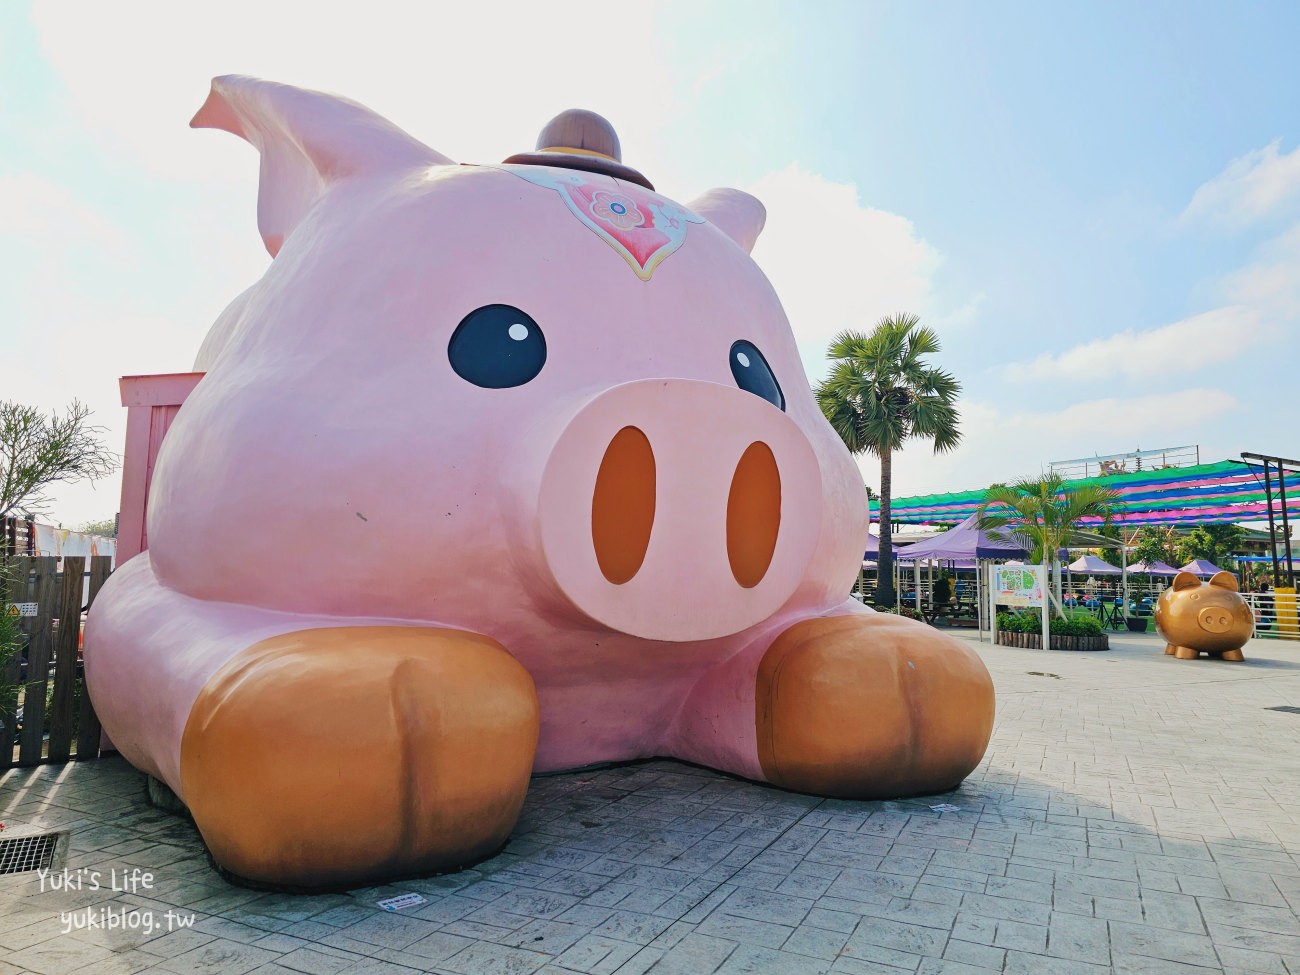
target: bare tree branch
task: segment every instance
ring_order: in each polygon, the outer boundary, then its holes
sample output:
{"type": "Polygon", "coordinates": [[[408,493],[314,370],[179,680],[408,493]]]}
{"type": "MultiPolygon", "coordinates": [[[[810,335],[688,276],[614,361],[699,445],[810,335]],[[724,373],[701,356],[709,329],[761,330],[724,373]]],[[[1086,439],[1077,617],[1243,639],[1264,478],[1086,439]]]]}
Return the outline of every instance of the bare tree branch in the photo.
{"type": "Polygon", "coordinates": [[[106,449],[101,440],[104,428],[87,423],[91,410],[75,399],[62,415],[54,411],[46,418],[37,409],[9,401],[0,402],[0,517],[4,517],[20,505],[29,512],[44,512],[47,504],[46,489],[54,483],[97,479],[115,472],[121,464],[118,455],[106,449]]]}

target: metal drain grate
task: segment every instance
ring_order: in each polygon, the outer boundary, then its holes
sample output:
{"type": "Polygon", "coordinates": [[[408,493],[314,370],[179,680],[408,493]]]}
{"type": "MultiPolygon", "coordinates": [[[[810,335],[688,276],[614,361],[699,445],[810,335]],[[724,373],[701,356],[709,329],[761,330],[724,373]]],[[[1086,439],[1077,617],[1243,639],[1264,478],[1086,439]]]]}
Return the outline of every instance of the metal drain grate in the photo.
{"type": "Polygon", "coordinates": [[[1300,706],[1273,706],[1265,709],[1281,712],[1296,714],[1300,714],[1300,706]]]}
{"type": "Polygon", "coordinates": [[[0,839],[0,875],[23,873],[51,867],[55,858],[59,841],[64,834],[58,833],[44,833],[0,839]]]}

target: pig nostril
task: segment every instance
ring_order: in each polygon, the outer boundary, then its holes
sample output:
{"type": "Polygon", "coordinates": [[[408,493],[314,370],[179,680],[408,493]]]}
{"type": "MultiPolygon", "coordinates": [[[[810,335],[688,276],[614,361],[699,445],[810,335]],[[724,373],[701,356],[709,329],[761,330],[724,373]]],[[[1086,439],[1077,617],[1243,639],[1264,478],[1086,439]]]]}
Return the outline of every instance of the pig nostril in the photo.
{"type": "Polygon", "coordinates": [[[607,447],[596,478],[592,504],[592,537],[598,564],[605,578],[616,585],[626,583],[638,573],[645,559],[655,518],[656,492],[656,464],[653,451],[646,435],[638,427],[628,426],[618,431],[607,447]]]}
{"type": "Polygon", "coordinates": [[[737,465],[730,488],[727,510],[727,543],[730,565],[737,582],[744,588],[753,588],[761,581],[770,566],[779,532],[781,515],[781,478],[773,453],[768,445],[759,441],[748,446],[737,465]]]}

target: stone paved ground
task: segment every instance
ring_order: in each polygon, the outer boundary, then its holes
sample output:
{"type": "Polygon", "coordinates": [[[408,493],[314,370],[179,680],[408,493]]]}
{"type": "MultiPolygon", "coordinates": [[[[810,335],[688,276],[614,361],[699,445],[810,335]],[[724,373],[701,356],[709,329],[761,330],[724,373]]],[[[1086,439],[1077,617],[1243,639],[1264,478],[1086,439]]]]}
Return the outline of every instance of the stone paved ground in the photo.
{"type": "Polygon", "coordinates": [[[1266,709],[1300,703],[1300,646],[1256,641],[1245,665],[1169,659],[1151,637],[1116,638],[1108,655],[980,647],[999,687],[999,718],[987,760],[959,791],[905,802],[822,802],[667,761],[538,778],[514,839],[502,855],[459,875],[317,898],[257,893],[227,885],[208,867],[192,826],[145,804],[141,777],[119,760],[11,772],[0,781],[0,814],[9,837],[25,827],[56,826],[72,830],[68,869],[153,870],[155,886],[135,893],[102,890],[41,891],[31,875],[0,878],[0,973],[404,973],[420,971],[474,975],[828,973],[1121,973],[1300,972],[1300,716],[1266,709]],[[154,920],[161,930],[63,930],[62,913],[81,919],[106,909],[154,920]],[[420,892],[428,902],[396,915],[379,911],[374,901],[406,890],[420,892]],[[168,910],[194,924],[166,931],[168,910]],[[930,809],[941,801],[960,807],[948,813],[930,809]]]}

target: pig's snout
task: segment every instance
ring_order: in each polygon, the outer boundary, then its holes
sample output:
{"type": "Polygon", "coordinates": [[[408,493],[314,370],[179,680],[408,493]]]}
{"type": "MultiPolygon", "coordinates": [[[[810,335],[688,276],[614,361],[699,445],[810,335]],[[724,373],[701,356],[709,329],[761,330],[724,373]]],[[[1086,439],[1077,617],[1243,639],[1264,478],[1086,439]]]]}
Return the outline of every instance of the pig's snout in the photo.
{"type": "Polygon", "coordinates": [[[1253,615],[1248,605],[1243,602],[1236,606],[1209,606],[1202,609],[1197,613],[1198,624],[1207,633],[1218,635],[1249,635],[1254,625],[1253,615]]]}
{"type": "Polygon", "coordinates": [[[1198,618],[1201,627],[1209,633],[1225,633],[1232,627],[1234,614],[1230,608],[1222,607],[1208,607],[1199,611],[1198,618]]]}
{"type": "MultiPolygon", "coordinates": [[[[656,467],[654,452],[646,435],[638,427],[626,426],[614,436],[604,454],[595,483],[592,504],[592,535],[597,562],[606,580],[619,586],[633,579],[644,562],[654,526],[656,506],[656,467]]],[[[741,587],[752,588],[762,581],[771,563],[779,533],[781,516],[781,475],[770,446],[757,440],[745,450],[735,468],[727,495],[726,544],[731,573],[741,587]]]]}
{"type": "Polygon", "coordinates": [[[820,527],[823,497],[818,463],[806,436],[788,416],[753,394],[710,383],[680,380],[647,380],[616,387],[592,399],[565,425],[545,466],[539,510],[545,561],[556,584],[584,614],[612,628],[646,638],[674,641],[700,640],[731,634],[766,619],[788,600],[804,576],[820,527]]]}

